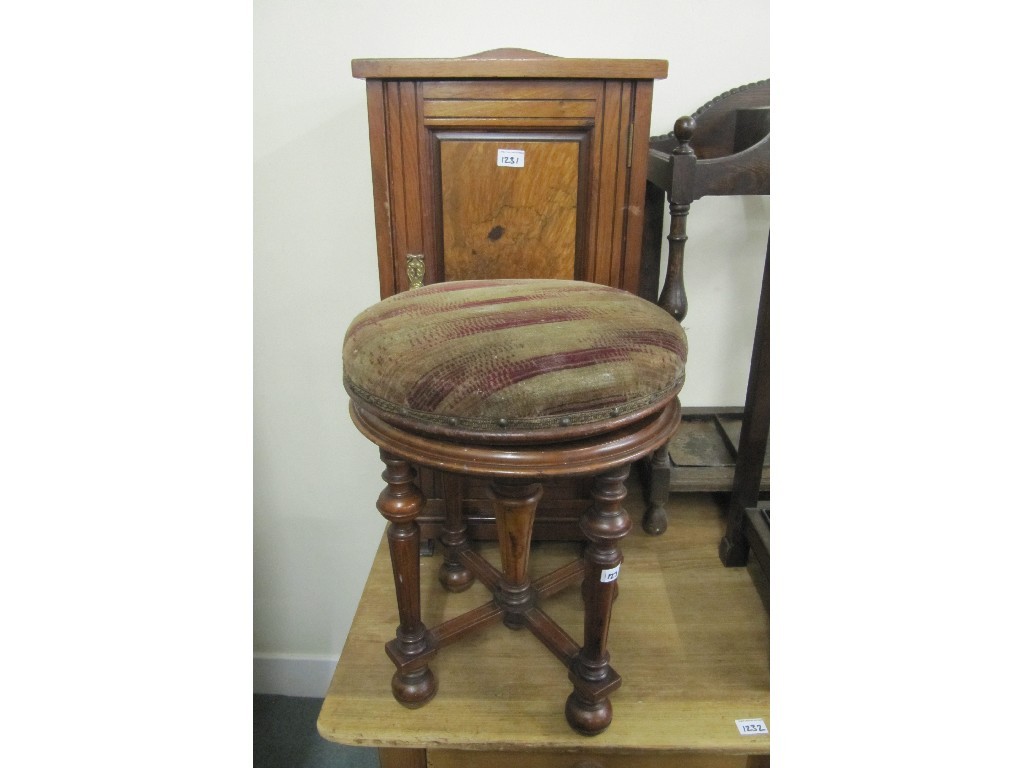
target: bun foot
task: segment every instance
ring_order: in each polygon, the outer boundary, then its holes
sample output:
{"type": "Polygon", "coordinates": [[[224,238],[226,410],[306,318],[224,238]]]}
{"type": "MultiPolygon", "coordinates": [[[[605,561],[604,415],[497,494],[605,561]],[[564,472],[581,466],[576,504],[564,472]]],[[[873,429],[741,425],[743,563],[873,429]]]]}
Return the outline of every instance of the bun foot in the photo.
{"type": "Polygon", "coordinates": [[[724,566],[729,567],[738,567],[747,565],[749,550],[749,545],[745,540],[741,542],[736,540],[731,540],[727,534],[721,540],[719,544],[719,557],[724,566]]]}
{"type": "Polygon", "coordinates": [[[445,590],[451,593],[459,593],[468,589],[474,582],[475,578],[473,574],[463,566],[453,567],[443,563],[439,573],[439,582],[445,590]]]}
{"type": "Polygon", "coordinates": [[[654,536],[662,535],[667,530],[668,524],[667,516],[665,507],[661,504],[653,504],[645,510],[642,522],[642,527],[647,534],[654,536]]]}
{"type": "Polygon", "coordinates": [[[609,698],[603,698],[594,705],[585,701],[574,691],[567,699],[565,707],[566,720],[573,729],[582,735],[589,736],[600,734],[610,725],[612,718],[612,708],[609,698]]]}
{"type": "Polygon", "coordinates": [[[392,678],[392,691],[395,699],[405,707],[414,709],[425,705],[434,697],[438,688],[437,681],[429,667],[423,667],[422,669],[403,675],[396,671],[392,678]]]}

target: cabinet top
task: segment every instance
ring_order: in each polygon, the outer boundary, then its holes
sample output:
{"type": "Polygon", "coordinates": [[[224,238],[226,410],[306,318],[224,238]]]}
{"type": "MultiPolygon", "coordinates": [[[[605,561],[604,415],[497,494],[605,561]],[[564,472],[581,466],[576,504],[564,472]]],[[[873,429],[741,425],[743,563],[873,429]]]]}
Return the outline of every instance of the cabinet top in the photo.
{"type": "Polygon", "coordinates": [[[372,79],[490,78],[624,79],[662,79],[667,77],[668,64],[667,60],[639,59],[612,59],[564,58],[522,49],[502,48],[458,58],[352,59],[352,73],[355,78],[372,79]]]}

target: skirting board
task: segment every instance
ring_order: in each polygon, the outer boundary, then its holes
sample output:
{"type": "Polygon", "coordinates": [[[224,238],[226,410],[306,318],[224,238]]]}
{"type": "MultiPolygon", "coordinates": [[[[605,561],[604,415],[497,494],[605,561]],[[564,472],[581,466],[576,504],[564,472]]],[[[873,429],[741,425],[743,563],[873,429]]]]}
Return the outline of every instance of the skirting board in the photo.
{"type": "Polygon", "coordinates": [[[292,696],[321,698],[325,696],[337,664],[338,657],[288,654],[254,654],[253,681],[253,693],[258,694],[274,694],[292,696]]]}

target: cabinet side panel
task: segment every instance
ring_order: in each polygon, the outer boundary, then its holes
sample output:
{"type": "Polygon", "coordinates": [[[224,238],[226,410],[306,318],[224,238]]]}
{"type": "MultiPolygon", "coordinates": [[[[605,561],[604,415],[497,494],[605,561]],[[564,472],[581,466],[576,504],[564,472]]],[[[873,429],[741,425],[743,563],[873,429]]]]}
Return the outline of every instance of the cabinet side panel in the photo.
{"type": "MultiPolygon", "coordinates": [[[[647,171],[653,85],[652,81],[636,81],[632,125],[632,158],[629,170],[627,208],[625,218],[625,233],[622,286],[626,290],[639,295],[641,285],[643,228],[646,196],[645,192],[647,171]]],[[[660,214],[657,219],[659,226],[662,219],[660,214]]]]}
{"type": "Polygon", "coordinates": [[[621,198],[617,191],[618,179],[617,163],[620,147],[622,82],[613,81],[606,83],[604,98],[603,131],[595,153],[600,167],[600,173],[594,179],[594,189],[597,196],[595,238],[592,244],[595,267],[594,282],[618,287],[619,269],[612,270],[613,261],[617,266],[622,240],[616,240],[616,219],[621,216],[621,198]]]}
{"type": "Polygon", "coordinates": [[[416,91],[417,83],[404,81],[399,84],[399,93],[401,106],[402,182],[404,189],[404,211],[405,249],[396,253],[396,271],[399,272],[398,281],[401,290],[406,290],[410,287],[406,261],[407,256],[413,254],[420,255],[424,254],[422,221],[423,209],[420,185],[421,162],[420,153],[420,117],[416,91]]]}
{"type": "Polygon", "coordinates": [[[602,149],[607,128],[603,118],[605,109],[605,88],[602,82],[600,92],[595,95],[595,120],[590,139],[588,176],[586,187],[588,200],[584,234],[583,262],[585,266],[584,272],[577,275],[577,279],[593,282],[601,283],[597,270],[597,262],[599,227],[600,221],[602,165],[602,149]]]}
{"type": "Polygon", "coordinates": [[[395,292],[392,228],[392,206],[388,172],[389,165],[385,98],[383,83],[378,80],[368,80],[366,84],[372,185],[379,275],[380,297],[385,298],[395,292]]]}
{"type": "Polygon", "coordinates": [[[633,82],[623,82],[618,96],[617,135],[614,158],[615,178],[614,193],[611,197],[612,204],[611,215],[611,238],[609,244],[609,285],[623,288],[624,269],[623,258],[625,250],[625,230],[628,201],[629,168],[627,167],[630,124],[632,118],[633,82]]]}
{"type": "Polygon", "coordinates": [[[402,137],[402,114],[399,83],[394,81],[385,83],[385,99],[387,130],[386,138],[389,158],[388,177],[388,185],[391,197],[391,224],[392,248],[388,255],[391,260],[393,280],[390,286],[391,294],[405,290],[408,281],[404,273],[403,261],[408,251],[406,228],[407,210],[405,176],[406,162],[402,137]]]}
{"type": "Polygon", "coordinates": [[[424,83],[417,82],[416,89],[417,129],[417,141],[419,161],[419,210],[421,231],[422,251],[424,258],[424,285],[446,280],[444,268],[443,247],[441,236],[439,181],[440,175],[438,154],[436,150],[436,137],[432,129],[428,126],[425,111],[424,83]]]}

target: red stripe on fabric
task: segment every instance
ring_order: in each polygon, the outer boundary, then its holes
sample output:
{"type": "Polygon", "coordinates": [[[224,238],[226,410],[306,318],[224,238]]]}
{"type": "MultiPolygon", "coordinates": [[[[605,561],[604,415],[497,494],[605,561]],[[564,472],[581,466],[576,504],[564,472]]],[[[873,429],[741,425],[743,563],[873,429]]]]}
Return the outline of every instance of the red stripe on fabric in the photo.
{"type": "Polygon", "coordinates": [[[641,330],[637,331],[623,331],[620,337],[627,343],[663,348],[674,353],[685,360],[686,350],[681,337],[668,331],[658,330],[641,330]]]}
{"type": "Polygon", "coordinates": [[[584,308],[563,308],[553,309],[547,308],[542,311],[534,311],[528,310],[462,318],[452,321],[437,329],[418,345],[418,349],[425,349],[453,340],[470,336],[521,327],[586,320],[589,314],[584,308]]]}
{"type": "Polygon", "coordinates": [[[481,355],[475,354],[472,356],[460,359],[447,361],[424,374],[409,390],[406,396],[406,401],[411,408],[423,411],[432,411],[458,386],[466,381],[474,367],[478,366],[481,355]]]}
{"type": "Polygon", "coordinates": [[[513,284],[506,281],[495,280],[497,281],[458,281],[435,283],[417,290],[417,295],[432,295],[438,293],[445,293],[457,291],[499,286],[513,284]]]}
{"type": "Polygon", "coordinates": [[[407,397],[409,406],[418,410],[433,411],[447,397],[458,389],[484,399],[509,386],[546,373],[587,367],[603,363],[628,361],[630,357],[629,351],[613,345],[566,352],[552,353],[509,363],[494,365],[492,360],[487,360],[485,365],[476,365],[482,356],[478,354],[456,361],[450,361],[425,374],[410,390],[407,397]]]}
{"type": "Polygon", "coordinates": [[[630,356],[628,351],[616,346],[605,346],[567,352],[552,353],[522,360],[505,366],[501,366],[490,371],[488,376],[482,377],[479,384],[486,388],[483,393],[491,394],[513,384],[544,374],[558,371],[582,368],[601,363],[616,362],[628,360],[630,356]]]}
{"type": "MultiPolygon", "coordinates": [[[[544,301],[558,295],[579,291],[573,286],[568,286],[564,289],[540,290],[526,294],[507,297],[483,299],[475,301],[450,303],[441,301],[428,303],[414,303],[410,301],[395,302],[397,305],[385,310],[379,310],[364,318],[353,323],[348,332],[348,336],[354,336],[368,326],[400,316],[426,318],[441,314],[469,308],[537,300],[544,301]]],[[[545,306],[534,310],[535,314],[557,311],[545,306]]],[[[422,296],[426,289],[418,289],[416,293],[422,296]]],[[[400,294],[404,297],[408,296],[415,297],[415,294],[400,294]]]]}
{"type": "Polygon", "coordinates": [[[362,314],[369,315],[351,325],[348,335],[353,335],[370,325],[399,316],[424,317],[469,307],[494,305],[535,300],[544,301],[558,296],[588,292],[599,294],[621,294],[634,298],[629,294],[615,288],[578,281],[537,281],[508,279],[504,280],[458,281],[435,284],[393,296],[362,314]],[[495,297],[466,301],[455,295],[446,302],[443,297],[448,294],[465,291],[473,291],[488,288],[503,288],[520,289],[520,293],[509,296],[495,297]]]}
{"type": "MultiPolygon", "coordinates": [[[[414,294],[400,294],[402,301],[392,301],[393,306],[386,309],[376,308],[368,316],[352,325],[348,335],[353,335],[359,332],[368,325],[377,323],[400,316],[419,317],[426,317],[459,310],[465,307],[485,306],[489,304],[501,304],[512,301],[525,301],[533,297],[507,297],[503,299],[480,300],[473,302],[465,302],[461,301],[447,302],[439,300],[428,303],[414,300],[422,297],[429,292],[425,289],[420,289],[414,294]]],[[[458,285],[456,282],[449,285],[458,285]]],[[[441,283],[442,286],[450,284],[441,283]]],[[[441,293],[440,291],[430,293],[441,293]]]]}
{"type": "Polygon", "coordinates": [[[419,304],[406,301],[402,302],[395,302],[395,305],[385,310],[376,309],[366,317],[352,324],[348,335],[353,336],[369,325],[373,325],[399,316],[418,317],[427,317],[437,314],[451,311],[460,305],[440,302],[425,304],[419,304]]]}

